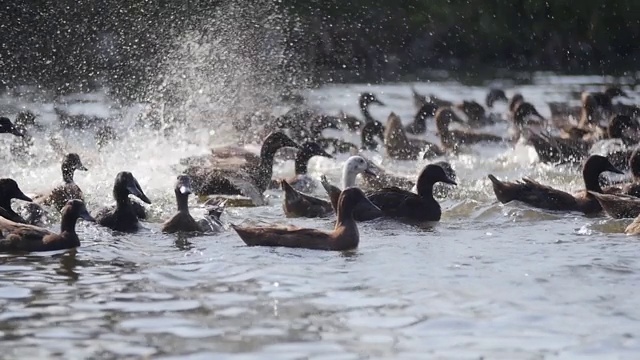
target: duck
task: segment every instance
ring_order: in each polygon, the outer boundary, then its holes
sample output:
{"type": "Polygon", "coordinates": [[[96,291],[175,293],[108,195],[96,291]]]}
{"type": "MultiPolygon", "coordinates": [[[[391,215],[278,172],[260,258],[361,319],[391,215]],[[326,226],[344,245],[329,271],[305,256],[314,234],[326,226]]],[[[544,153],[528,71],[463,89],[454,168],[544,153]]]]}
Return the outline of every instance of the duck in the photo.
{"type": "Polygon", "coordinates": [[[31,203],[33,200],[22,192],[16,181],[10,178],[2,178],[0,181],[0,217],[2,217],[13,222],[25,224],[26,220],[24,219],[11,208],[11,199],[18,199],[31,203]]]}
{"type": "Polygon", "coordinates": [[[12,134],[13,135],[19,137],[23,137],[26,135],[20,129],[15,126],[14,125],[9,118],[5,117],[0,117],[0,133],[12,134]]]}
{"type": "Polygon", "coordinates": [[[484,108],[482,105],[475,101],[464,100],[463,102],[455,105],[453,107],[461,111],[466,115],[467,119],[467,125],[471,127],[479,127],[494,124],[496,119],[493,117],[488,117],[484,108]]]}
{"type": "MultiPolygon", "coordinates": [[[[310,192],[314,191],[316,187],[316,181],[307,174],[308,170],[308,163],[311,158],[315,156],[319,156],[333,159],[334,157],[326,152],[320,145],[314,142],[305,142],[298,151],[294,162],[295,172],[295,176],[286,179],[287,183],[297,191],[310,192]]],[[[273,182],[279,185],[281,183],[277,181],[272,181],[270,188],[275,189],[279,186],[274,186],[273,182]]]]}
{"type": "Polygon", "coordinates": [[[633,196],[618,194],[605,194],[589,191],[589,194],[595,198],[606,213],[613,218],[617,219],[630,218],[634,218],[640,215],[640,198],[633,196]]]}
{"type": "Polygon", "coordinates": [[[440,221],[442,212],[440,205],[433,197],[433,185],[439,182],[454,185],[458,184],[447,175],[444,169],[440,165],[432,164],[425,166],[418,177],[416,185],[417,193],[395,187],[387,187],[367,194],[367,198],[375,205],[380,208],[385,217],[392,218],[411,223],[428,223],[440,221]]]}
{"type": "Polygon", "coordinates": [[[629,98],[629,95],[625,91],[618,87],[614,86],[608,86],[604,92],[593,92],[589,94],[595,101],[600,108],[607,113],[612,113],[613,107],[612,100],[617,97],[629,98]]]}
{"type": "MultiPolygon", "coordinates": [[[[632,150],[627,159],[625,168],[630,169],[633,180],[627,183],[619,183],[614,186],[610,186],[611,192],[617,192],[621,194],[640,198],[640,147],[636,147],[636,148],[632,150]]],[[[611,160],[612,154],[608,154],[607,157],[615,167],[621,169],[611,160]]]]}
{"type": "Polygon", "coordinates": [[[273,163],[275,154],[280,148],[289,147],[300,149],[300,146],[282,132],[276,132],[269,135],[262,146],[259,161],[257,164],[253,161],[248,162],[237,169],[220,169],[213,167],[190,166],[184,172],[185,175],[189,175],[193,182],[193,189],[195,194],[200,195],[222,194],[225,195],[243,195],[249,197],[257,205],[264,205],[263,194],[270,184],[273,171],[273,163]]]}
{"type": "Polygon", "coordinates": [[[77,153],[70,153],[64,156],[61,167],[63,183],[62,185],[56,187],[48,193],[34,196],[34,201],[38,204],[52,206],[58,210],[60,210],[66,205],[69,200],[75,199],[84,200],[83,192],[74,181],[74,173],[76,170],[85,171],[89,171],[82,163],[80,157],[77,153]]]}
{"type": "Polygon", "coordinates": [[[110,207],[100,210],[95,217],[98,224],[113,230],[121,232],[136,232],[139,228],[139,222],[140,214],[129,198],[129,195],[133,195],[147,204],[151,204],[151,200],[145,195],[138,182],[131,172],[123,171],[116,176],[113,188],[113,196],[116,201],[115,208],[110,207]]]}
{"type": "Polygon", "coordinates": [[[443,148],[451,150],[457,150],[460,145],[467,145],[486,142],[502,142],[506,140],[502,137],[490,134],[470,132],[458,130],[450,130],[449,126],[451,122],[463,123],[463,121],[455,114],[451,108],[441,108],[436,114],[436,124],[443,148]]]}
{"type": "MultiPolygon", "coordinates": [[[[600,213],[602,208],[596,199],[589,193],[581,193],[574,195],[568,193],[539,183],[527,178],[523,178],[522,181],[512,182],[504,182],[499,180],[491,174],[487,175],[492,183],[494,192],[498,200],[502,203],[508,203],[515,200],[520,201],[532,207],[546,210],[569,211],[581,212],[587,215],[600,213]]],[[[613,166],[606,157],[598,155],[592,155],[587,160],[584,165],[582,172],[586,190],[599,193],[603,192],[598,180],[600,174],[606,171],[622,174],[622,172],[613,166]]]]}
{"type": "Polygon", "coordinates": [[[382,106],[386,105],[376,97],[373,93],[368,92],[364,92],[360,94],[358,102],[361,112],[364,118],[364,121],[357,118],[353,116],[341,112],[338,116],[342,124],[347,127],[348,130],[353,131],[358,131],[367,123],[375,121],[375,120],[371,115],[369,111],[369,105],[376,104],[382,106]]]}
{"type": "MultiPolygon", "coordinates": [[[[533,146],[541,162],[558,164],[563,163],[578,163],[588,156],[590,150],[593,145],[596,138],[586,140],[582,139],[568,139],[561,137],[555,137],[547,134],[539,133],[530,133],[528,139],[528,143],[533,146]]],[[[604,137],[608,139],[621,139],[625,145],[631,145],[637,143],[637,137],[630,135],[636,133],[640,128],[637,122],[630,117],[625,115],[616,115],[612,116],[604,137]]],[[[617,158],[621,154],[611,154],[610,158],[615,160],[616,167],[621,162],[617,158]]],[[[626,162],[629,157],[629,152],[624,152],[622,162],[626,162]]]]}
{"type": "MultiPolygon", "coordinates": [[[[356,186],[356,178],[358,174],[366,174],[374,176],[376,175],[369,161],[358,155],[354,155],[345,162],[342,173],[342,189],[356,186]]],[[[372,206],[368,200],[357,204],[354,214],[355,221],[368,221],[380,218],[382,214],[379,208],[372,206]]],[[[338,201],[341,191],[338,187],[331,185],[324,174],[321,178],[321,183],[328,195],[333,209],[337,212],[338,201]]]]}
{"type": "Polygon", "coordinates": [[[316,250],[339,251],[353,250],[358,246],[360,237],[354,214],[357,204],[363,201],[368,201],[365,195],[359,188],[353,187],[342,190],[338,202],[336,223],[332,232],[326,232],[314,229],[307,229],[290,226],[286,227],[271,226],[267,227],[243,227],[232,224],[231,226],[247,246],[260,246],[302,248],[316,250]]]}
{"type": "Polygon", "coordinates": [[[449,107],[454,105],[451,101],[441,99],[432,94],[428,96],[423,95],[417,92],[416,87],[411,87],[414,105],[418,110],[427,103],[432,103],[439,107],[449,107]]]}
{"type": "Polygon", "coordinates": [[[521,103],[525,102],[523,95],[519,93],[515,93],[511,98],[508,103],[508,107],[509,113],[513,116],[521,103]]]}
{"type": "Polygon", "coordinates": [[[421,106],[414,118],[413,122],[405,127],[405,131],[410,134],[417,135],[423,134],[427,131],[426,120],[433,117],[439,108],[433,103],[428,102],[421,106]]]}
{"type": "Polygon", "coordinates": [[[492,109],[495,103],[499,102],[500,101],[507,102],[509,101],[504,90],[496,88],[491,88],[493,89],[490,89],[486,96],[485,100],[485,104],[487,108],[492,109]]]}
{"type": "Polygon", "coordinates": [[[74,199],[67,202],[62,209],[62,215],[60,229],[60,233],[55,233],[43,228],[31,225],[19,223],[0,217],[0,231],[3,237],[0,241],[0,252],[34,252],[53,251],[77,248],[81,244],[75,228],[78,219],[81,218],[86,221],[95,222],[95,220],[88,212],[85,205],[81,200],[74,199]]]}
{"type": "Polygon", "coordinates": [[[424,151],[429,154],[429,157],[441,156],[445,154],[444,150],[432,143],[422,140],[408,138],[402,125],[401,119],[393,111],[388,118],[387,124],[384,137],[384,141],[386,153],[390,158],[397,160],[414,160],[419,159],[420,152],[424,151]]]}
{"type": "Polygon", "coordinates": [[[304,217],[308,218],[325,217],[333,213],[333,209],[331,203],[325,200],[302,193],[293,188],[286,180],[281,180],[281,185],[285,195],[283,203],[283,210],[286,216],[290,218],[295,217],[304,217]]]}
{"type": "Polygon", "coordinates": [[[212,208],[207,210],[208,215],[210,222],[203,219],[197,221],[190,215],[188,204],[188,196],[192,194],[190,177],[183,175],[178,175],[174,189],[178,212],[162,224],[161,231],[164,233],[207,233],[218,232],[222,229],[222,225],[219,219],[222,212],[223,206],[216,209],[212,208]]]}

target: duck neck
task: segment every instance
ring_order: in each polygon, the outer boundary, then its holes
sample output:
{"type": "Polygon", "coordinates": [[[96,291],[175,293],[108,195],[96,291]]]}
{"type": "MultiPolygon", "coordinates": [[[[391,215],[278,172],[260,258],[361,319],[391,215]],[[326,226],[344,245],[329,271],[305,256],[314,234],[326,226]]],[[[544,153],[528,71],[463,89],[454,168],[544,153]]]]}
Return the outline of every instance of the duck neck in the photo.
{"type": "Polygon", "coordinates": [[[312,156],[306,151],[304,149],[300,150],[299,150],[297,155],[296,156],[294,164],[295,166],[295,174],[298,175],[303,175],[307,174],[308,168],[308,162],[312,156]]]}
{"type": "Polygon", "coordinates": [[[175,191],[177,206],[178,212],[180,212],[189,213],[188,202],[188,195],[183,194],[179,191],[175,191]]]}
{"type": "Polygon", "coordinates": [[[75,228],[78,218],[76,215],[70,212],[66,212],[62,215],[61,224],[61,233],[65,233],[76,234],[75,228]]]}
{"type": "Polygon", "coordinates": [[[114,197],[116,201],[116,207],[119,208],[125,207],[130,205],[131,203],[127,192],[121,194],[117,192],[114,192],[114,197]]]}
{"type": "Polygon", "coordinates": [[[366,123],[372,122],[376,120],[371,116],[371,115],[369,111],[369,104],[361,104],[361,111],[366,123]]]}
{"type": "Polygon", "coordinates": [[[10,198],[3,196],[1,197],[0,198],[0,207],[4,209],[9,212],[13,213],[13,211],[11,207],[11,198],[10,198]]]}
{"type": "Polygon", "coordinates": [[[434,197],[433,196],[433,191],[434,183],[430,181],[420,184],[418,184],[417,191],[418,195],[425,200],[435,201],[434,197]]]}
{"type": "Polygon", "coordinates": [[[73,183],[74,181],[73,176],[74,178],[74,169],[63,164],[62,167],[62,176],[64,183],[73,183]]]}
{"type": "Polygon", "coordinates": [[[342,176],[342,181],[341,186],[342,184],[342,190],[346,189],[347,188],[355,186],[357,174],[356,172],[352,171],[344,170],[342,176]]]}
{"type": "Polygon", "coordinates": [[[362,130],[361,135],[361,139],[362,147],[365,149],[371,150],[376,148],[377,147],[377,143],[375,140],[376,133],[376,129],[369,126],[365,126],[362,130]]]}
{"type": "Polygon", "coordinates": [[[595,192],[599,193],[603,193],[601,187],[599,183],[599,177],[600,173],[593,174],[588,172],[585,170],[583,170],[583,177],[585,184],[586,190],[595,192]]]}

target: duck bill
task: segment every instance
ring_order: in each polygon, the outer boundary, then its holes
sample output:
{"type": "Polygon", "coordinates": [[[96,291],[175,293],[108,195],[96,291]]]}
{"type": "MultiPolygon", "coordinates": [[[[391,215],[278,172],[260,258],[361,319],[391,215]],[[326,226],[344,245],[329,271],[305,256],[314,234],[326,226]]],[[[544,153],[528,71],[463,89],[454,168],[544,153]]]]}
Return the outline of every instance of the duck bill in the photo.
{"type": "Polygon", "coordinates": [[[83,209],[78,213],[79,217],[86,221],[92,222],[96,222],[96,221],[90,214],[87,210],[86,208],[84,209],[83,209]]]}
{"type": "Polygon", "coordinates": [[[332,159],[334,158],[334,156],[330,154],[325,151],[319,151],[314,155],[324,157],[332,159]]]}
{"type": "Polygon", "coordinates": [[[371,101],[372,104],[376,104],[382,106],[386,106],[385,103],[384,103],[381,101],[377,99],[373,99],[375,100],[371,101]]]}
{"type": "Polygon", "coordinates": [[[378,175],[377,173],[370,168],[366,168],[368,169],[364,170],[364,173],[372,176],[377,177],[378,175]]]}
{"type": "Polygon", "coordinates": [[[28,202],[32,202],[33,201],[32,198],[29,197],[23,193],[19,190],[18,191],[19,193],[13,198],[21,200],[28,202]]]}
{"type": "Polygon", "coordinates": [[[88,171],[88,167],[87,169],[84,165],[80,164],[79,165],[77,168],[77,170],[84,171],[88,171]]]}
{"type": "Polygon", "coordinates": [[[11,131],[11,135],[12,134],[19,137],[25,137],[25,136],[24,132],[19,129],[15,127],[12,127],[11,131]]]}
{"type": "Polygon", "coordinates": [[[151,204],[151,202],[148,198],[143,192],[138,183],[134,179],[133,183],[131,183],[127,186],[127,190],[133,195],[137,197],[144,202],[148,204],[151,204]]]}
{"type": "Polygon", "coordinates": [[[619,174],[624,174],[624,172],[618,169],[614,166],[610,164],[606,169],[607,171],[619,174]]]}
{"type": "Polygon", "coordinates": [[[448,177],[445,179],[441,181],[447,184],[456,185],[456,186],[458,185],[457,182],[452,179],[448,177]]]}

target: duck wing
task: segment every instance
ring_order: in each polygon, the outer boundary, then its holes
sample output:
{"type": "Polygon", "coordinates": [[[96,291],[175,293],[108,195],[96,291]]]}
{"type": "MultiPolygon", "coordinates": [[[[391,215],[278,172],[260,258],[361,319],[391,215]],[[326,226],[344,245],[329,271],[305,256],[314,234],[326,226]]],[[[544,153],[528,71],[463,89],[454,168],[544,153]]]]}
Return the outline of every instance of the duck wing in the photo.
{"type": "Polygon", "coordinates": [[[44,241],[48,238],[52,240],[58,235],[48,230],[31,225],[17,223],[0,217],[0,231],[2,234],[2,240],[0,240],[0,251],[37,251],[41,249],[46,245],[44,241]]]}
{"type": "Polygon", "coordinates": [[[513,200],[517,200],[525,203],[531,206],[543,209],[551,210],[574,211],[579,211],[578,204],[575,197],[568,193],[539,183],[531,179],[523,178],[521,182],[517,182],[517,191],[513,200]]]}
{"type": "Polygon", "coordinates": [[[439,221],[441,216],[441,210],[439,204],[434,201],[434,208],[426,208],[427,205],[419,195],[409,191],[395,187],[385,188],[370,194],[367,196],[370,201],[381,210],[385,216],[396,218],[417,219],[427,221],[439,221]]]}
{"type": "Polygon", "coordinates": [[[319,230],[288,227],[240,227],[232,224],[231,226],[248,246],[264,246],[277,247],[304,248],[318,250],[336,250],[333,241],[331,234],[319,230]]]}

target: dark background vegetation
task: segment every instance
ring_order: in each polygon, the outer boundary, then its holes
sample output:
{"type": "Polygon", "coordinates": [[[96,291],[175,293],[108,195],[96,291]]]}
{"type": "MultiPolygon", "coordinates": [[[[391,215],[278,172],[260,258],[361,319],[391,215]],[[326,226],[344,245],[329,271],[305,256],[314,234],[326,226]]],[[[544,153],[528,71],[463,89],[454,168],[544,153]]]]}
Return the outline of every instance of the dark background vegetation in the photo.
{"type": "MultiPolygon", "coordinates": [[[[482,73],[488,69],[539,70],[579,73],[618,73],[624,70],[635,70],[640,56],[640,0],[387,0],[283,0],[269,3],[279,7],[281,29],[286,38],[287,54],[296,58],[295,66],[302,66],[308,76],[317,81],[335,80],[385,81],[417,73],[426,68],[482,73]]],[[[216,11],[222,1],[184,0],[16,0],[1,2],[0,11],[0,86],[7,87],[19,84],[34,83],[64,92],[88,88],[107,82],[120,92],[132,96],[139,95],[146,84],[157,76],[156,72],[173,39],[186,30],[196,30],[213,17],[218,21],[225,21],[216,11]]],[[[258,3],[254,0],[241,0],[248,8],[258,3]]],[[[256,14],[262,10],[256,5],[256,14]]]]}

